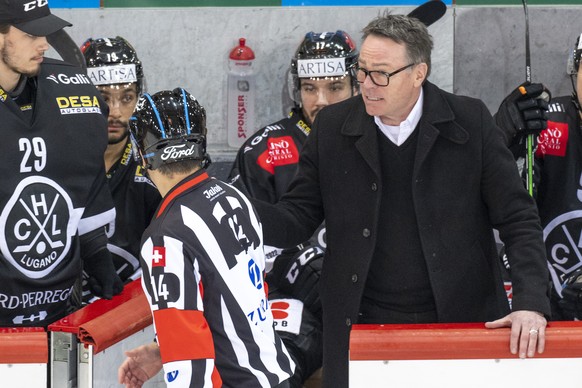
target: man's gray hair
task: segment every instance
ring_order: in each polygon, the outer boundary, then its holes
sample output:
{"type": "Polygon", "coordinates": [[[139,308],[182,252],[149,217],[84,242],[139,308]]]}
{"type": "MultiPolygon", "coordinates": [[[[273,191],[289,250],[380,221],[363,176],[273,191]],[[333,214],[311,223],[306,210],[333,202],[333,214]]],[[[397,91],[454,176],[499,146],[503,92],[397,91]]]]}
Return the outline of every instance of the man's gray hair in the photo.
{"type": "Polygon", "coordinates": [[[428,68],[426,78],[430,74],[431,68],[431,53],[433,46],[432,38],[424,24],[416,18],[412,18],[405,15],[391,15],[389,11],[385,11],[383,14],[374,19],[362,30],[363,34],[362,41],[371,35],[389,38],[399,44],[404,44],[406,49],[408,62],[416,64],[423,63],[427,64],[428,68]]]}

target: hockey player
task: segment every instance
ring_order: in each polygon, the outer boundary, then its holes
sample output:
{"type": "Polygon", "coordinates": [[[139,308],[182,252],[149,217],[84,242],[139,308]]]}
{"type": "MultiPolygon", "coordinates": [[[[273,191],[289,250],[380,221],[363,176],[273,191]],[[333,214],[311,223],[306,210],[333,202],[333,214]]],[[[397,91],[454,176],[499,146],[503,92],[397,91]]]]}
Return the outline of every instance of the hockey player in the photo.
{"type": "MultiPolygon", "coordinates": [[[[245,142],[239,150],[229,177],[231,183],[255,198],[274,203],[285,193],[296,171],[299,155],[316,115],[323,107],[346,99],[358,93],[358,84],[352,74],[352,69],[357,60],[358,53],[354,42],[346,32],[340,30],[333,32],[308,32],[297,49],[290,66],[290,93],[295,105],[287,117],[258,131],[245,142]]],[[[321,307],[318,290],[318,283],[325,246],[325,229],[322,225],[309,241],[294,248],[283,250],[273,247],[266,247],[268,263],[275,263],[267,278],[270,287],[272,302],[277,306],[285,306],[281,312],[284,319],[278,320],[276,328],[284,340],[297,366],[290,385],[297,388],[321,366],[322,358],[321,307]]]]}
{"type": "MultiPolygon", "coordinates": [[[[138,259],[141,236],[149,223],[161,199],[158,191],[144,173],[143,168],[136,160],[132,143],[129,138],[129,120],[135,108],[139,95],[144,92],[145,80],[142,64],[138,57],[134,48],[123,38],[118,36],[114,38],[88,39],[81,47],[87,66],[88,77],[97,87],[109,108],[108,127],[108,144],[105,154],[105,162],[106,174],[116,210],[115,222],[108,227],[108,247],[112,254],[116,270],[122,281],[126,283],[141,277],[141,270],[138,259]]],[[[91,300],[90,290],[84,287],[84,301],[91,300]]]]}
{"type": "MultiPolygon", "coordinates": [[[[166,381],[174,387],[207,387],[218,386],[241,387],[277,387],[292,374],[294,366],[281,340],[273,328],[273,319],[267,297],[267,287],[263,280],[265,265],[261,225],[249,200],[235,188],[209,176],[205,168],[207,164],[205,111],[193,96],[180,87],[170,91],[163,91],[142,97],[130,124],[150,176],[164,199],[143,236],[140,260],[143,272],[142,284],[151,307],[166,381]]],[[[144,358],[131,357],[120,367],[120,383],[138,387],[148,377],[139,374],[152,369],[147,365],[135,365],[144,358]]],[[[155,353],[155,345],[151,344],[146,347],[155,353]]]]}
{"type": "Polygon", "coordinates": [[[47,2],[2,1],[0,5],[0,111],[3,138],[0,146],[3,162],[0,168],[3,179],[0,189],[0,326],[46,326],[78,307],[72,297],[83,267],[89,276],[89,284],[96,295],[109,298],[122,290],[122,284],[115,272],[110,254],[106,247],[107,241],[104,228],[113,218],[115,213],[104,174],[103,154],[106,146],[107,107],[83,70],[61,61],[43,58],[49,47],[46,36],[72,25],[50,13],[47,2]]]}
{"type": "Polygon", "coordinates": [[[579,244],[582,231],[582,167],[579,162],[582,158],[582,80],[581,74],[582,34],[577,40],[568,62],[568,71],[572,82],[573,92],[571,96],[556,97],[550,100],[549,105],[538,98],[546,89],[540,84],[525,85],[527,93],[513,92],[502,103],[496,117],[498,124],[507,131],[513,149],[524,150],[523,143],[524,134],[531,133],[537,134],[537,148],[535,153],[534,190],[544,234],[548,263],[553,284],[551,299],[552,305],[552,319],[559,320],[582,319],[582,258],[579,244]]]}
{"type": "Polygon", "coordinates": [[[291,62],[289,83],[291,97],[296,104],[287,117],[258,131],[245,142],[239,150],[229,178],[237,187],[243,188],[254,198],[274,203],[285,193],[290,182],[295,173],[300,151],[311,129],[310,127],[317,113],[325,106],[347,99],[358,92],[358,84],[352,76],[352,67],[356,63],[358,53],[354,42],[346,32],[339,30],[335,32],[307,33],[297,49],[291,62]]]}

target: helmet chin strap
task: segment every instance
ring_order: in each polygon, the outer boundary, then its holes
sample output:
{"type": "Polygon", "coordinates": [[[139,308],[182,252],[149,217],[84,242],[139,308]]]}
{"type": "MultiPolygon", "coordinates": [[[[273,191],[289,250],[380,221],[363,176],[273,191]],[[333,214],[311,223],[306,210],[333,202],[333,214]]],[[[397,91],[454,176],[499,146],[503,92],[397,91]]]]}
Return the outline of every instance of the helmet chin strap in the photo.
{"type": "Polygon", "coordinates": [[[578,96],[576,85],[574,78],[577,77],[577,74],[572,74],[571,73],[570,78],[572,85],[573,90],[572,95],[572,100],[578,111],[581,118],[582,118],[582,110],[578,96]]]}

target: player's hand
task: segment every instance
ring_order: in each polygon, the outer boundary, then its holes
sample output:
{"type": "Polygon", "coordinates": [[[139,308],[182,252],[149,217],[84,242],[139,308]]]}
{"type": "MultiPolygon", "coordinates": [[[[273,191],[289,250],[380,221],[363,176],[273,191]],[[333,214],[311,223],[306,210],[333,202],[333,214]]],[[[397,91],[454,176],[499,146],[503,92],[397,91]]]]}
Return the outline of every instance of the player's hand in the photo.
{"type": "Polygon", "coordinates": [[[519,310],[521,311],[515,311],[504,317],[495,321],[485,323],[485,327],[493,329],[504,327],[511,327],[510,344],[510,352],[513,354],[518,354],[520,358],[534,357],[536,351],[541,354],[544,350],[545,346],[545,329],[547,325],[547,321],[541,313],[533,311],[519,310]]]}
{"type": "Polygon", "coordinates": [[[118,370],[118,382],[125,385],[126,388],[141,388],[144,383],[158,373],[162,368],[162,363],[158,345],[155,343],[144,345],[125,352],[126,358],[118,370]]]}
{"type": "Polygon", "coordinates": [[[503,129],[506,135],[508,145],[512,143],[516,137],[532,134],[537,135],[543,130],[547,128],[547,119],[548,105],[551,95],[548,89],[541,83],[535,83],[525,82],[512,91],[503,101],[500,106],[495,118],[497,125],[503,129]]]}
{"type": "Polygon", "coordinates": [[[123,284],[115,270],[110,252],[105,248],[88,257],[84,258],[84,269],[88,277],[88,284],[91,291],[94,295],[106,299],[110,299],[115,295],[119,294],[123,289],[123,284]]]}

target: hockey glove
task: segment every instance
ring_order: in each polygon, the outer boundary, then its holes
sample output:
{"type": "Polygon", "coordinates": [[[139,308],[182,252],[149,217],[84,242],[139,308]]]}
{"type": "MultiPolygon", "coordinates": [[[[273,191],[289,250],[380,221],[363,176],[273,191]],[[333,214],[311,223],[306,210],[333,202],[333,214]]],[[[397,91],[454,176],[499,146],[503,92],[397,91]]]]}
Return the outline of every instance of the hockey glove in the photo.
{"type": "Polygon", "coordinates": [[[90,256],[84,258],[84,270],[88,277],[88,284],[91,291],[94,295],[106,299],[110,299],[115,295],[119,294],[123,289],[123,283],[116,272],[110,252],[105,248],[99,250],[90,256]]]}
{"type": "Polygon", "coordinates": [[[580,269],[573,273],[570,277],[568,277],[564,283],[564,287],[562,290],[562,299],[558,302],[564,319],[569,320],[578,320],[582,319],[582,270],[580,269]]]}
{"type": "Polygon", "coordinates": [[[531,134],[537,135],[543,130],[547,128],[547,117],[548,105],[551,95],[542,83],[535,83],[525,82],[514,90],[503,100],[495,117],[496,123],[504,132],[506,136],[508,146],[519,141],[525,136],[531,134]]]}
{"type": "Polygon", "coordinates": [[[266,281],[272,287],[294,298],[302,301],[308,310],[318,317],[321,317],[321,302],[319,292],[319,280],[323,263],[324,252],[319,246],[311,245],[306,244],[294,248],[285,250],[276,258],[272,269],[267,275],[266,281]]]}

